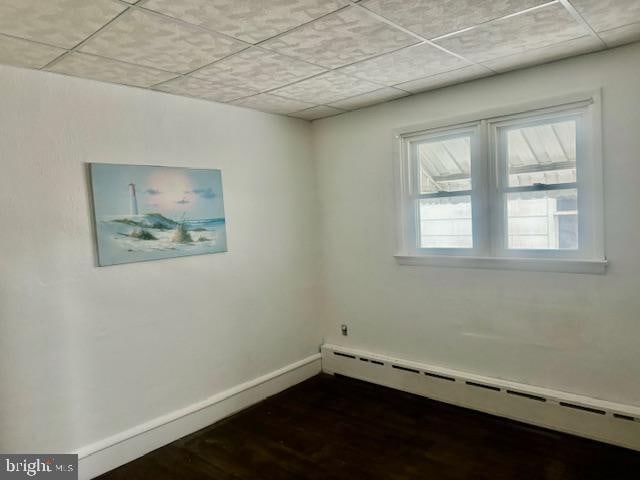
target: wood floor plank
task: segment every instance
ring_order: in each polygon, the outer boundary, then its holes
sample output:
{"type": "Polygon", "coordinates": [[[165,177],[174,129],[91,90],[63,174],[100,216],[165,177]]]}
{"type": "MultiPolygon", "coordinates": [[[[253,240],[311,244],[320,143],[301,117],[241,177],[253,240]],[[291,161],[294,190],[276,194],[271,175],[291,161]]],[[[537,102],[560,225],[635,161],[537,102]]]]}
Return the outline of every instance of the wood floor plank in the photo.
{"type": "Polygon", "coordinates": [[[183,479],[198,480],[409,480],[422,479],[445,480],[622,480],[635,478],[640,468],[640,453],[440,403],[418,396],[338,376],[319,375],[216,424],[194,433],[102,476],[100,480],[179,480],[183,479]]]}

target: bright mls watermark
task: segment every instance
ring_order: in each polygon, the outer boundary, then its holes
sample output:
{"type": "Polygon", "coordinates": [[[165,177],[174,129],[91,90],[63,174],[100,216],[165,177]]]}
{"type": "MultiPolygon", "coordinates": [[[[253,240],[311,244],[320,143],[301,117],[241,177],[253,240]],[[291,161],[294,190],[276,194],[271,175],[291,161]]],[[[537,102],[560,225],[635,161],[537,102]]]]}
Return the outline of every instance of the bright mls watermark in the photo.
{"type": "Polygon", "coordinates": [[[34,479],[69,480],[78,480],[78,456],[74,454],[0,454],[0,480],[34,479]]]}

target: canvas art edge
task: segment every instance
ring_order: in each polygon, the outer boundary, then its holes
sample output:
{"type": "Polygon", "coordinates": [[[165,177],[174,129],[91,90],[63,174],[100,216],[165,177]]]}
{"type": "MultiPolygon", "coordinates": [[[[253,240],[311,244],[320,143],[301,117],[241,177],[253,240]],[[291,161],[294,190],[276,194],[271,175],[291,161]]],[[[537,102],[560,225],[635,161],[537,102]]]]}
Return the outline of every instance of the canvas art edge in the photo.
{"type": "MultiPolygon", "coordinates": [[[[85,166],[88,185],[88,193],[94,248],[94,265],[101,268],[111,266],[172,259],[193,256],[209,255],[229,252],[226,233],[226,214],[224,202],[223,174],[222,169],[214,168],[189,167],[161,165],[97,162],[86,162],[85,166]],[[216,246],[217,240],[206,250],[200,249],[191,251],[172,248],[172,254],[168,255],[166,251],[158,257],[139,258],[135,256],[127,258],[117,258],[113,254],[109,255],[106,251],[105,234],[101,228],[101,220],[98,213],[97,182],[96,170],[102,167],[109,167],[126,169],[133,168],[178,172],[182,171],[191,175],[200,173],[217,175],[217,184],[219,184],[219,192],[215,192],[215,197],[219,205],[220,215],[208,219],[186,220],[179,220],[164,216],[162,212],[142,213],[138,216],[153,216],[158,215],[168,222],[172,222],[175,226],[182,224],[182,237],[186,231],[187,240],[179,242],[183,245],[195,245],[197,242],[193,240],[190,234],[195,230],[183,227],[188,222],[209,221],[216,224],[214,229],[201,228],[197,231],[212,231],[221,236],[221,242],[216,246]]],[[[127,217],[125,213],[116,215],[120,217],[127,217]]],[[[202,243],[201,236],[197,241],[202,243]]],[[[140,229],[148,228],[143,225],[140,229]]],[[[162,228],[167,231],[170,228],[162,228]]],[[[210,193],[212,188],[207,189],[210,193]]]]}

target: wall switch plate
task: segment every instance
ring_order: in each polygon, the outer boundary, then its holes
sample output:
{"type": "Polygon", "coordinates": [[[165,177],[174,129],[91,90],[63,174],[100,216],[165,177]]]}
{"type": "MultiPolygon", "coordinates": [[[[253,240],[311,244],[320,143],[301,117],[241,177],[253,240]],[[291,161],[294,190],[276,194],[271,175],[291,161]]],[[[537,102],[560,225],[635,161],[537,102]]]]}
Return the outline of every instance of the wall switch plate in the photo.
{"type": "Polygon", "coordinates": [[[348,328],[346,324],[342,324],[341,327],[341,332],[343,336],[347,336],[348,334],[348,328]]]}

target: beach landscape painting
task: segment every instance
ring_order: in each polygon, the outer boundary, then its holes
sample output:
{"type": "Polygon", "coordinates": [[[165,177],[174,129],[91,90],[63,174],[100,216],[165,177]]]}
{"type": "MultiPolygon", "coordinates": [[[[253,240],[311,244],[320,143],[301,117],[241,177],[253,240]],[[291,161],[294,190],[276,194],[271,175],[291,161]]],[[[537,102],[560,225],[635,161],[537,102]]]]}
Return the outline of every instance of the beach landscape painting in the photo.
{"type": "Polygon", "coordinates": [[[103,266],[184,256],[217,253],[227,251],[221,171],[214,169],[195,169],[172,167],[89,163],[98,254],[98,265],[103,266]]]}

